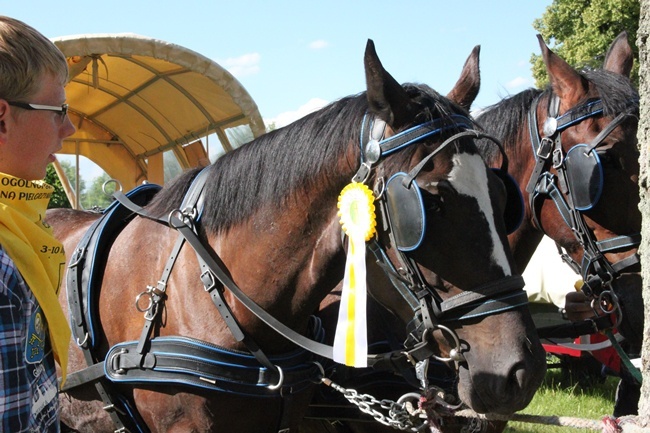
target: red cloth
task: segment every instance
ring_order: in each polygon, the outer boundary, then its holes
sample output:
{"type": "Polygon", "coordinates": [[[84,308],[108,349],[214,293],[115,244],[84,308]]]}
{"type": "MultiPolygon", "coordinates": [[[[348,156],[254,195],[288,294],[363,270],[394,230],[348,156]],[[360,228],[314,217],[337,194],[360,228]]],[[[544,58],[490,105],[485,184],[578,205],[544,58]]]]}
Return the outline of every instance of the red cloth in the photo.
{"type": "MultiPolygon", "coordinates": [[[[618,354],[612,346],[603,349],[590,352],[593,357],[616,373],[620,373],[621,364],[621,360],[618,354]]],[[[599,333],[589,335],[589,343],[593,344],[608,340],[606,335],[599,333]]],[[[580,338],[576,339],[576,343],[581,343],[580,338]]]]}

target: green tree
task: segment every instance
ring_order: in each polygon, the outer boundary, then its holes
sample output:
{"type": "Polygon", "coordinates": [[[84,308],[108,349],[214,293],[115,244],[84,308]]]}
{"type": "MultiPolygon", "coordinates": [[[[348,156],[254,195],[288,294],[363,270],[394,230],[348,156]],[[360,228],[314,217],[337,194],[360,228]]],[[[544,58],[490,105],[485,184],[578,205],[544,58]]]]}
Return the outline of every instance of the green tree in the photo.
{"type": "MultiPolygon", "coordinates": [[[[72,206],[66,195],[61,182],[52,163],[47,166],[45,181],[54,187],[55,191],[47,208],[71,208],[72,206]]],[[[70,184],[74,188],[75,186],[76,173],[75,169],[69,161],[61,160],[60,164],[70,184]]],[[[83,196],[83,192],[85,188],[85,183],[84,179],[80,177],[80,183],[79,188],[81,192],[81,197],[83,196]]]]}
{"type": "Polygon", "coordinates": [[[104,192],[103,184],[111,178],[107,173],[103,173],[103,174],[93,179],[91,186],[81,196],[81,204],[84,209],[105,208],[113,201],[110,195],[114,190],[115,184],[113,183],[106,184],[106,192],[104,192]]]}
{"type": "Polygon", "coordinates": [[[45,182],[53,186],[55,190],[52,196],[48,205],[48,208],[70,208],[72,207],[65,193],[64,189],[60,180],[53,165],[49,164],[46,170],[45,182]]]}
{"type": "MultiPolygon", "coordinates": [[[[605,54],[612,41],[623,31],[627,31],[629,40],[633,48],[636,60],[631,76],[633,83],[638,86],[638,49],[635,44],[640,14],[640,0],[554,0],[546,10],[542,17],[534,21],[533,26],[541,35],[552,50],[575,68],[597,68],[602,66],[605,54]]],[[[541,55],[534,54],[531,59],[533,75],[539,88],[545,87],[549,81],[541,55]]]]}

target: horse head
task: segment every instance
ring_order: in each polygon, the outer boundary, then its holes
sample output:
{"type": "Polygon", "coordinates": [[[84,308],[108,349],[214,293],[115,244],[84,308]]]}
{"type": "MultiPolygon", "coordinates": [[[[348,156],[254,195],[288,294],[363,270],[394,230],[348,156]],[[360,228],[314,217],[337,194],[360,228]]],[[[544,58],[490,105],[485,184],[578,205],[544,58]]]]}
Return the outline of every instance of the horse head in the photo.
{"type": "MultiPolygon", "coordinates": [[[[370,172],[368,181],[378,193],[378,243],[373,249],[380,265],[371,270],[370,290],[373,296],[407,323],[415,317],[418,338],[422,343],[431,342],[433,357],[453,365],[458,373],[458,392],[461,400],[477,412],[511,413],[526,406],[543,378],[545,358],[528,311],[520,277],[516,273],[507,240],[506,208],[520,200],[519,195],[509,196],[508,178],[499,170],[493,170],[485,164],[474,143],[479,136],[468,117],[467,110],[479,89],[478,46],[471,54],[458,81],[445,100],[426,86],[400,85],[385,71],[376,54],[370,43],[365,57],[368,88],[369,112],[376,119],[366,132],[362,132],[362,166],[364,152],[372,154],[378,140],[382,149],[380,162],[370,172]],[[419,134],[418,125],[424,120],[436,132],[408,147],[401,147],[400,140],[419,134]]],[[[502,169],[507,170],[507,158],[502,154],[502,169]]]]}
{"type": "Polygon", "coordinates": [[[584,282],[583,291],[595,299],[594,308],[601,313],[612,313],[621,323],[621,331],[635,347],[640,348],[642,335],[641,284],[637,249],[640,241],[641,216],[639,205],[637,131],[640,100],[629,79],[633,56],[624,31],[614,41],[606,54],[602,69],[577,71],[549,49],[539,36],[539,41],[551,86],[539,97],[535,113],[537,121],[532,120],[531,136],[537,145],[535,173],[528,185],[529,205],[528,214],[536,228],[554,239],[565,252],[565,260],[581,275],[584,282]]]}

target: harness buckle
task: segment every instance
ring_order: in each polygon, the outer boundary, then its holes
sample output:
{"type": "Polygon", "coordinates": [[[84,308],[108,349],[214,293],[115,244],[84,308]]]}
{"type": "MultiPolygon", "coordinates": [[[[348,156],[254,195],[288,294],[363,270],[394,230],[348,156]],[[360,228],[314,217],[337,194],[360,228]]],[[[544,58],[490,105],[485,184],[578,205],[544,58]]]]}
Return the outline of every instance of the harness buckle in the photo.
{"type": "Polygon", "coordinates": [[[359,169],[352,179],[353,182],[364,183],[368,178],[370,173],[371,165],[365,162],[362,162],[359,168],[359,169]]]}
{"type": "Polygon", "coordinates": [[[204,285],[204,289],[206,292],[210,292],[216,288],[216,282],[214,277],[211,271],[208,269],[203,272],[200,276],[201,281],[204,285]]]}
{"type": "MultiPolygon", "coordinates": [[[[108,361],[108,365],[110,365],[114,370],[116,374],[125,374],[126,370],[123,368],[119,366],[119,357],[129,352],[124,348],[123,348],[113,354],[112,355],[108,361]]],[[[106,407],[104,407],[104,410],[106,410],[106,407]]]]}
{"type": "Polygon", "coordinates": [[[538,157],[545,160],[548,159],[551,154],[551,153],[553,146],[553,140],[548,137],[544,137],[541,141],[536,153],[538,157]]]}
{"type": "Polygon", "coordinates": [[[560,147],[558,147],[553,150],[553,168],[558,169],[563,165],[564,161],[564,156],[560,147]]]}
{"type": "Polygon", "coordinates": [[[277,365],[275,365],[276,369],[278,370],[279,376],[278,382],[275,384],[271,384],[267,385],[267,389],[274,391],[282,387],[284,380],[284,373],[282,369],[282,368],[277,365]]]}

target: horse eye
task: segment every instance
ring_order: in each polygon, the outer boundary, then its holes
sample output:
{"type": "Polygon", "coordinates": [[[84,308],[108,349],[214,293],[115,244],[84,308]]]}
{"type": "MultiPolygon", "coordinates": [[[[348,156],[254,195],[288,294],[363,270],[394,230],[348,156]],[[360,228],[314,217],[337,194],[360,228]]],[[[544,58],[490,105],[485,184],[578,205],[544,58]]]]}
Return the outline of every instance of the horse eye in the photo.
{"type": "Polygon", "coordinates": [[[433,212],[437,213],[441,212],[444,201],[443,197],[439,195],[430,195],[425,201],[425,208],[427,212],[433,212]]]}
{"type": "Polygon", "coordinates": [[[623,170],[625,166],[625,160],[621,157],[608,151],[601,151],[603,152],[598,152],[598,156],[601,163],[604,168],[616,170],[623,170]]]}
{"type": "Polygon", "coordinates": [[[609,165],[613,164],[614,160],[614,159],[609,153],[605,152],[598,152],[598,156],[600,160],[603,165],[609,165]]]}

